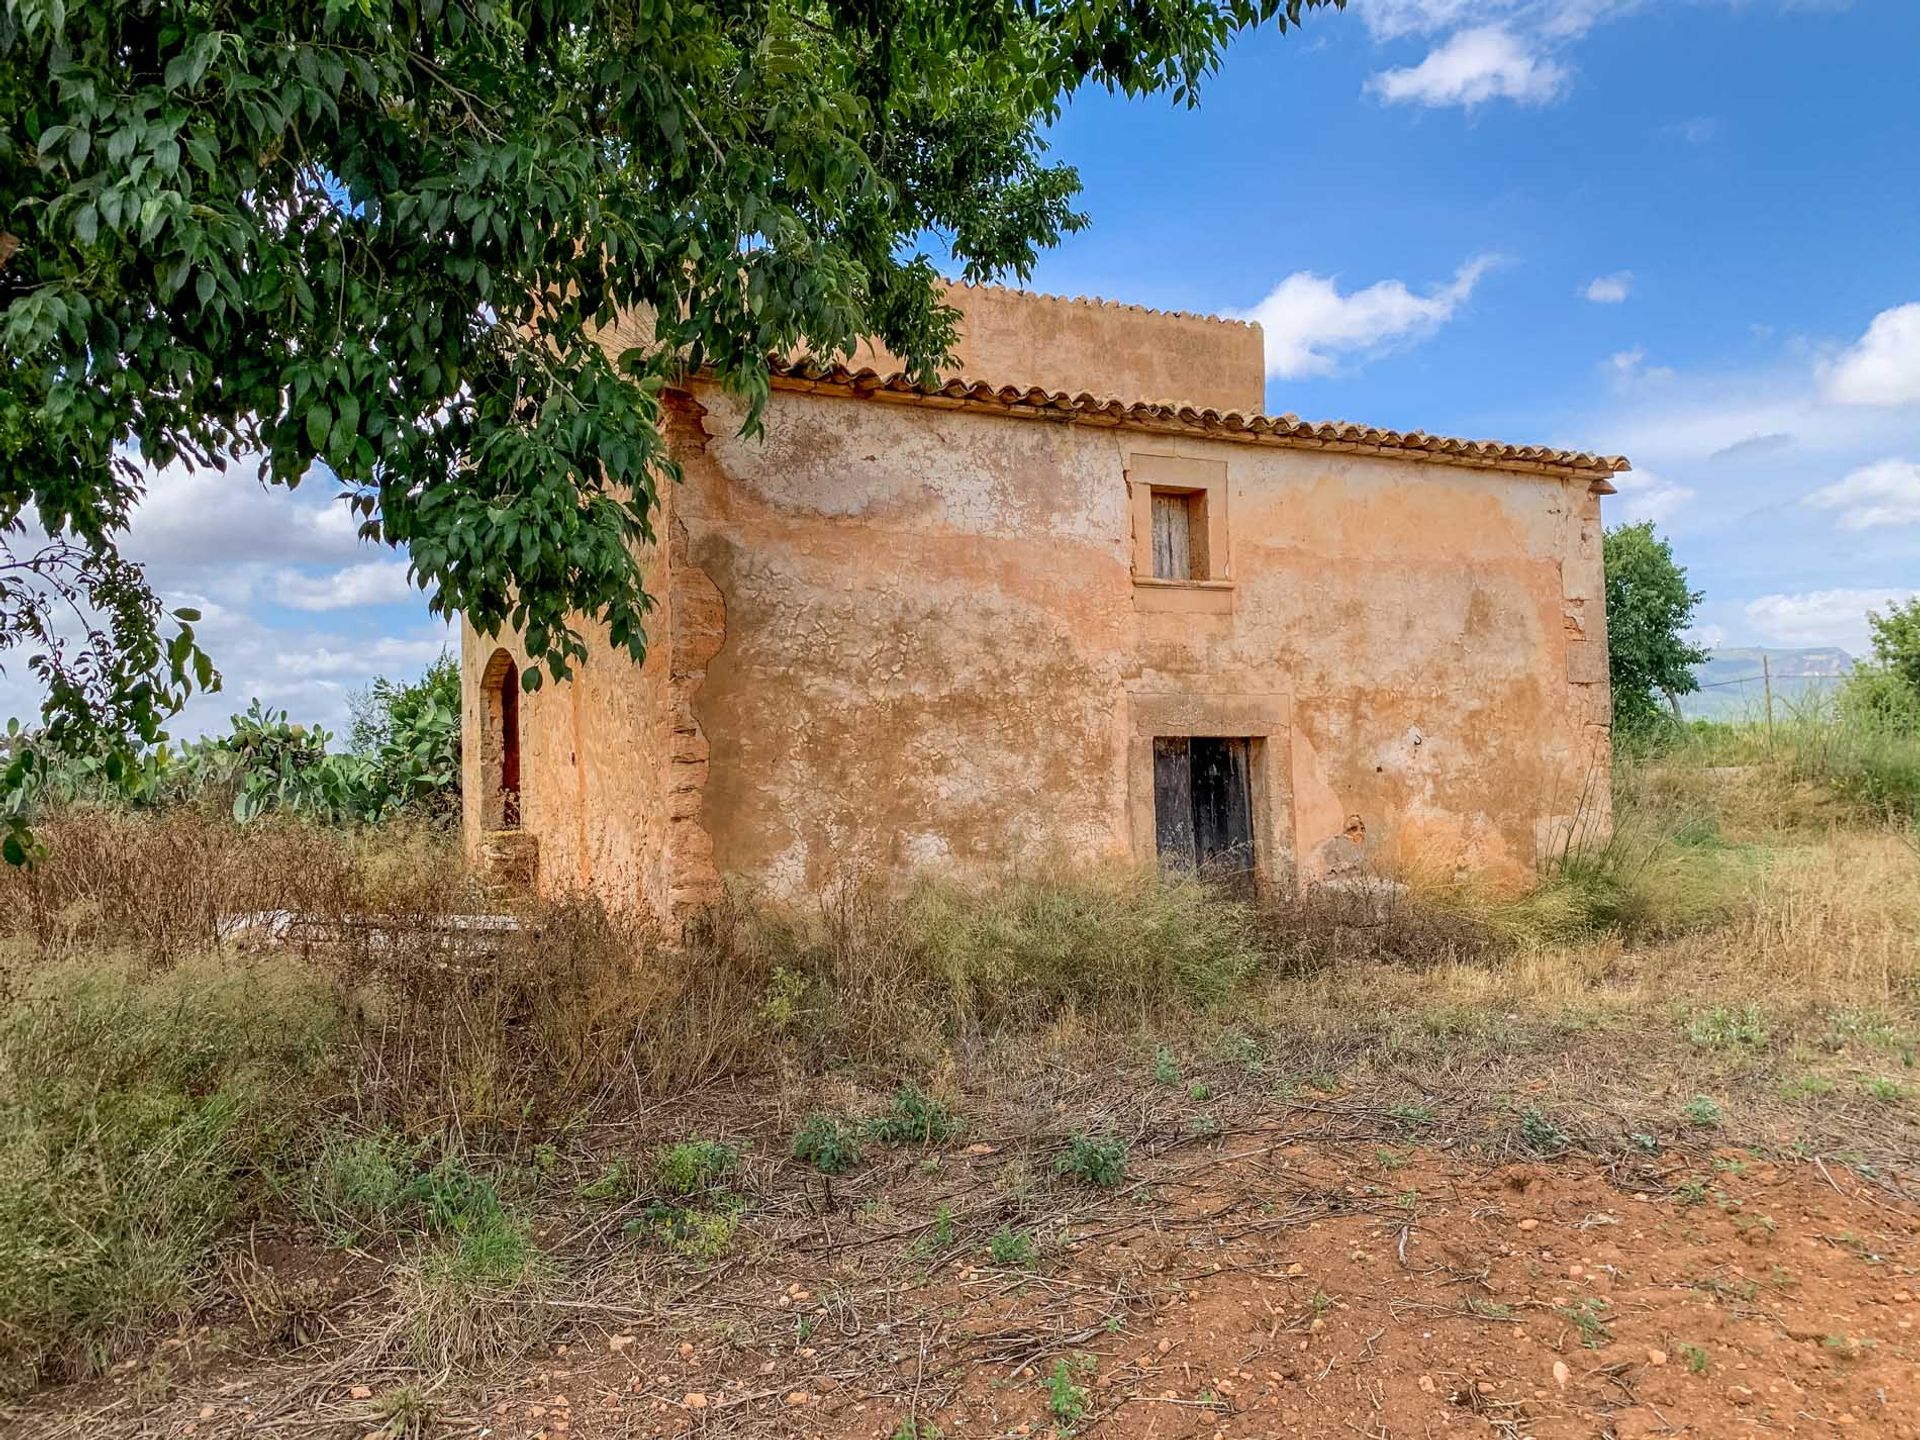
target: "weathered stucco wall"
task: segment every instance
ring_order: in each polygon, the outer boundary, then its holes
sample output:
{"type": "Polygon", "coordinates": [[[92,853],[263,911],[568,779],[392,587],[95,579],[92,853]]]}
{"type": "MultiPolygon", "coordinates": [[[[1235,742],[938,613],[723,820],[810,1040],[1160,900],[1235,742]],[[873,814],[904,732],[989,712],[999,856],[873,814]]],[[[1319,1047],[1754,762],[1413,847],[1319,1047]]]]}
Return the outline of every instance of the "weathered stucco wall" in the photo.
{"type": "Polygon", "coordinates": [[[1263,870],[1321,875],[1366,859],[1393,867],[1519,875],[1605,797],[1605,661],[1599,626],[1599,504],[1588,483],[1431,463],[1195,440],[829,396],[777,394],[761,442],[739,439],[736,402],[703,388],[708,444],[677,499],[691,559],[727,596],[727,635],[692,706],[714,756],[701,813],[717,868],[797,893],[859,868],[1035,862],[1052,855],[1152,859],[1150,738],[1155,734],[1255,735],[1263,870]],[[1224,466],[1229,581],[1190,588],[1136,585],[1128,473],[1181,457],[1224,466]]]}
{"type": "MultiPolygon", "coordinates": [[[[1000,386],[1032,387],[1135,401],[1175,403],[1247,414],[1259,413],[1264,399],[1263,335],[1256,324],[1105,301],[1072,299],[990,286],[949,285],[944,299],[961,314],[953,376],[1000,386]]],[[[881,348],[866,344],[850,363],[888,373],[903,369],[899,360],[881,348]]]]}
{"type": "MultiPolygon", "coordinates": [[[[642,667],[598,642],[573,681],[522,698],[521,817],[546,891],[585,887],[678,923],[735,875],[793,895],[866,872],[1154,859],[1153,739],[1157,736],[1247,737],[1257,867],[1274,884],[1358,869],[1521,878],[1583,825],[1607,825],[1608,705],[1597,476],[1519,455],[1516,470],[1373,448],[1369,435],[1255,444],[1166,431],[1179,422],[1038,410],[981,411],[953,399],[776,387],[759,439],[741,437],[742,403],[701,382],[669,407],[684,482],[663,498],[658,542],[643,559],[656,610],[642,667]],[[1204,493],[1208,579],[1191,585],[1151,581],[1149,484],[1204,493]]],[[[1261,370],[1257,327],[963,287],[965,368],[984,380],[1255,411],[1261,370]]],[[[495,646],[466,632],[468,844],[477,857],[489,849],[480,679],[495,646]]]]}
{"type": "MultiPolygon", "coordinates": [[[[678,494],[668,491],[655,518],[657,542],[642,555],[646,585],[656,604],[647,624],[649,647],[643,665],[608,645],[603,629],[586,627],[589,656],[565,683],[548,682],[520,699],[520,829],[537,843],[537,884],[547,894],[589,889],[622,906],[641,906],[661,918],[686,913],[716,897],[718,876],[698,813],[707,770],[707,745],[690,705],[724,629],[724,601],[700,572],[684,563],[686,535],[676,513],[678,494]]],[[[519,668],[527,658],[512,636],[489,640],[462,623],[464,823],[468,855],[480,860],[499,842],[487,830],[489,788],[499,785],[479,738],[488,711],[480,680],[495,649],[506,648],[519,668]]],[[[669,432],[677,448],[697,456],[702,439],[695,418],[679,406],[669,412],[669,432]]]]}

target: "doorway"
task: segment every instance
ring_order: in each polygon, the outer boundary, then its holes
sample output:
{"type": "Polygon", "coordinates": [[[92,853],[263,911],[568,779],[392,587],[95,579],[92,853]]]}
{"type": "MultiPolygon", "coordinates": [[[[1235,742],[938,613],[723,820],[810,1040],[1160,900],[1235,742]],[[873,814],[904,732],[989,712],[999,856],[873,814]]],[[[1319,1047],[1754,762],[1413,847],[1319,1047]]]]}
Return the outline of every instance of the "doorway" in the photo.
{"type": "Polygon", "coordinates": [[[1251,739],[1241,737],[1164,736],[1154,738],[1154,793],[1156,848],[1160,862],[1170,868],[1194,871],[1205,876],[1250,884],[1255,870],[1251,773],[1251,739]]]}

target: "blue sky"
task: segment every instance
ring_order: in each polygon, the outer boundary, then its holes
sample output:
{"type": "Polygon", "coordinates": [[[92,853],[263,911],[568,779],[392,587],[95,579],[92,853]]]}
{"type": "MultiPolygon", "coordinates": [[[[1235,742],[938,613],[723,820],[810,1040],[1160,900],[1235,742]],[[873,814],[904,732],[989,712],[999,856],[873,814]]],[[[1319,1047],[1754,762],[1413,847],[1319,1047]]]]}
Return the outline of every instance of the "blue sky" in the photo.
{"type": "Polygon", "coordinates": [[[1352,0],[1345,13],[1313,15],[1301,32],[1249,36],[1236,47],[1195,113],[1098,96],[1079,99],[1054,134],[1058,153],[1080,165],[1094,227],[1042,261],[1034,288],[1253,316],[1268,327],[1270,411],[1626,453],[1637,466],[1608,505],[1610,521],[1654,517],[1705,595],[1702,632],[1727,643],[1864,645],[1864,611],[1920,587],[1920,16],[1914,0],[1659,0],[1352,0]]]}
{"type": "MultiPolygon", "coordinates": [[[[1610,521],[1654,517],[1705,594],[1702,634],[1723,643],[1864,645],[1864,611],[1920,586],[1920,2],[1894,0],[1353,0],[1345,12],[1312,15],[1303,31],[1240,40],[1193,111],[1093,94],[1076,99],[1052,136],[1057,154],[1080,167],[1093,226],[1041,260],[1034,289],[1261,318],[1268,330],[1270,411],[1626,453],[1637,466],[1608,505],[1610,521]]],[[[415,674],[451,637],[406,589],[404,561],[361,544],[324,484],[265,494],[242,478],[171,472],[156,477],[129,546],[174,603],[197,603],[228,688],[195,704],[175,733],[220,725],[252,695],[338,728],[350,693],[376,674],[415,674]]],[[[0,713],[25,713],[35,704],[19,673],[0,679],[0,713]]]]}

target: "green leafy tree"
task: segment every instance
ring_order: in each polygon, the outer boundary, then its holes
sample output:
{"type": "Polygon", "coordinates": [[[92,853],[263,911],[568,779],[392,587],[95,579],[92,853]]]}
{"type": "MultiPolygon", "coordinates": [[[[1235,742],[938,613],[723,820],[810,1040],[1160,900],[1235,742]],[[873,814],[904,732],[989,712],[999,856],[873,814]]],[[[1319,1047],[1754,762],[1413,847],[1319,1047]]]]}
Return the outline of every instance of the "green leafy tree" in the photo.
{"type": "Polygon", "coordinates": [[[1920,595],[1901,603],[1890,603],[1886,612],[1871,611],[1868,616],[1874,660],[1889,671],[1911,690],[1920,696],[1920,595]]]}
{"type": "Polygon", "coordinates": [[[460,808],[461,702],[459,662],[445,651],[418,681],[408,683],[377,677],[365,693],[355,697],[349,731],[349,750],[366,762],[374,806],[383,813],[408,809],[448,816],[460,808]]]}
{"type": "Polygon", "coordinates": [[[1651,521],[1619,526],[1606,532],[1603,543],[1613,720],[1616,731],[1628,737],[1656,732],[1678,717],[1678,696],[1699,688],[1692,668],[1709,658],[1709,652],[1683,638],[1703,594],[1689,589],[1685,570],[1673,559],[1669,543],[1656,535],[1651,521]]]}
{"type": "Polygon", "coordinates": [[[1888,610],[1868,612],[1873,660],[1857,664],[1838,695],[1838,707],[1843,718],[1871,729],[1902,732],[1920,732],[1920,596],[1901,603],[1889,603],[1888,610]]]}
{"type": "MultiPolygon", "coordinates": [[[[869,335],[928,374],[952,347],[955,315],[940,302],[933,250],[964,277],[1026,276],[1039,251],[1083,224],[1074,169],[1047,159],[1042,130],[1085,85],[1191,104],[1233,33],[1343,0],[357,0],[7,0],[0,10],[0,509],[0,587],[31,541],[30,518],[110,593],[81,681],[52,688],[44,734],[84,730],[152,741],[189,684],[213,681],[183,617],[169,623],[117,551],[146,465],[257,463],[270,484],[337,483],[371,538],[404,547],[435,612],[461,611],[485,634],[509,625],[555,677],[583,654],[582,618],[638,658],[649,608],[633,547],[651,534],[657,491],[676,474],[663,436],[667,388],[696,369],[750,400],[751,429],[767,396],[769,354],[847,355],[869,335]]],[[[0,593],[0,627],[58,608],[24,584],[0,593]]]]}
{"type": "MultiPolygon", "coordinates": [[[[229,729],[176,747],[164,743],[126,751],[50,751],[21,783],[0,794],[0,819],[12,820],[23,833],[34,814],[56,806],[88,805],[145,811],[188,805],[245,822],[266,814],[289,815],[322,823],[370,823],[405,814],[446,822],[459,812],[459,666],[444,653],[417,682],[377,679],[355,705],[349,747],[338,750],[326,728],[292,722],[284,711],[267,710],[258,700],[230,718],[229,729]]],[[[32,732],[13,719],[0,734],[0,762],[34,743],[32,732]]]]}

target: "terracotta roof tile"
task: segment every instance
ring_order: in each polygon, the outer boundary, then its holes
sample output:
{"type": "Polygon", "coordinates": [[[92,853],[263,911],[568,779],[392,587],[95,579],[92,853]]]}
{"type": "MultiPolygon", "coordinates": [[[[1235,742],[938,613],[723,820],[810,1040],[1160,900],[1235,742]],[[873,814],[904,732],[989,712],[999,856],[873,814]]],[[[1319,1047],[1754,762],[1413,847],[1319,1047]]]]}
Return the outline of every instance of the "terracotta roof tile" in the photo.
{"type": "Polygon", "coordinates": [[[1594,480],[1596,487],[1612,493],[1606,477],[1631,468],[1625,457],[1428,435],[1421,431],[1404,432],[1343,422],[1307,422],[1292,414],[1268,416],[1157,402],[1131,402],[1033,387],[999,386],[956,378],[924,385],[906,374],[774,358],[770,364],[775,388],[815,391],[837,391],[863,397],[964,408],[1022,412],[1037,417],[1139,429],[1193,433],[1224,440],[1305,448],[1402,453],[1454,464],[1531,473],[1575,474],[1594,480]]]}

